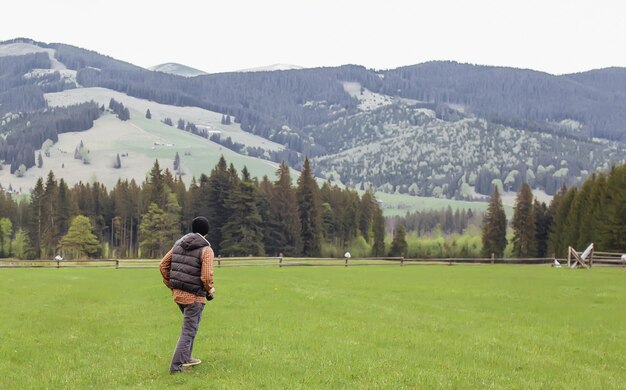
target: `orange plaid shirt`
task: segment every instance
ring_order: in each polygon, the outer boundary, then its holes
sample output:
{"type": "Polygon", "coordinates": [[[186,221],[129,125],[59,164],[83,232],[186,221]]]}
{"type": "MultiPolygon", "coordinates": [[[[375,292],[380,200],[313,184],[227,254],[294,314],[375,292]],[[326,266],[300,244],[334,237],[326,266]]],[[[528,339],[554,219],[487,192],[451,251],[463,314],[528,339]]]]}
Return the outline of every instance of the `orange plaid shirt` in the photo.
{"type": "MultiPolygon", "coordinates": [[[[177,289],[171,289],[169,282],[171,262],[172,259],[173,249],[170,249],[160,262],[160,271],[165,285],[172,290],[173,297],[176,303],[187,305],[196,302],[206,304],[206,296],[197,296],[191,293],[177,289]]],[[[214,289],[213,274],[213,263],[214,253],[211,247],[207,245],[202,252],[202,258],[201,279],[207,292],[209,292],[214,289]]]]}

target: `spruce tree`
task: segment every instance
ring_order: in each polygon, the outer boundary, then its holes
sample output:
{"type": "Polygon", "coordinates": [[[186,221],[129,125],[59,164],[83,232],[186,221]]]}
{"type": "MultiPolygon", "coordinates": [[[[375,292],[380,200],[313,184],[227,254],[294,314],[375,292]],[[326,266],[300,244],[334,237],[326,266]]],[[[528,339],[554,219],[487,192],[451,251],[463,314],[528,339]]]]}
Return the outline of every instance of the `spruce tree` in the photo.
{"type": "Polygon", "coordinates": [[[404,225],[398,225],[394,231],[394,236],[391,244],[390,251],[389,255],[393,257],[407,257],[408,245],[406,241],[406,233],[404,225]]]}
{"type": "Polygon", "coordinates": [[[535,225],[535,244],[536,242],[535,255],[538,257],[547,257],[548,238],[550,226],[550,222],[547,207],[545,203],[535,200],[533,204],[533,212],[534,216],[533,218],[535,225]]]}
{"type": "Polygon", "coordinates": [[[373,213],[373,241],[372,252],[373,256],[377,257],[384,256],[385,250],[385,245],[384,241],[385,237],[385,222],[381,208],[377,205],[373,213]]]}
{"type": "Polygon", "coordinates": [[[484,257],[491,257],[492,254],[498,257],[502,257],[507,244],[506,233],[506,229],[507,225],[506,216],[499,193],[497,186],[496,186],[483,219],[482,242],[482,253],[484,257]]]}
{"type": "Polygon", "coordinates": [[[258,192],[250,179],[247,168],[242,169],[242,178],[229,193],[226,200],[226,206],[230,211],[230,217],[222,229],[223,239],[221,242],[221,253],[226,256],[260,256],[264,255],[263,239],[263,222],[257,208],[257,200],[259,196],[258,192]]]}
{"type": "Polygon", "coordinates": [[[305,158],[303,169],[298,180],[298,185],[296,195],[301,226],[301,233],[303,246],[302,253],[304,256],[313,257],[321,256],[321,225],[319,195],[319,189],[313,176],[308,158],[305,158]]]}
{"type": "Polygon", "coordinates": [[[73,258],[77,258],[85,256],[92,257],[97,256],[100,251],[100,243],[97,238],[93,233],[93,228],[90,221],[86,216],[78,215],[72,219],[68,232],[61,240],[60,244],[65,257],[73,258]]]}
{"type": "Polygon", "coordinates": [[[296,196],[296,192],[293,187],[289,168],[283,160],[280,165],[276,173],[277,179],[269,193],[269,219],[268,224],[269,230],[266,236],[267,252],[272,255],[277,255],[281,253],[286,256],[297,256],[301,254],[302,248],[302,242],[301,233],[302,229],[296,196]]]}
{"type": "Polygon", "coordinates": [[[618,251],[623,252],[626,248],[626,164],[612,169],[609,174],[607,181],[606,197],[605,199],[604,224],[600,230],[602,237],[603,249],[609,251],[618,251]]]}
{"type": "Polygon", "coordinates": [[[48,258],[54,257],[57,245],[61,237],[59,230],[59,218],[58,195],[58,185],[55,177],[52,171],[50,171],[47,178],[42,199],[41,219],[42,223],[41,236],[41,256],[48,258]]]}
{"type": "Polygon", "coordinates": [[[229,219],[231,211],[226,204],[228,195],[233,189],[238,181],[236,171],[228,170],[226,161],[222,155],[216,166],[212,171],[210,176],[205,183],[201,175],[200,188],[200,208],[202,212],[206,212],[206,216],[209,222],[210,227],[208,235],[208,239],[217,255],[221,254],[222,230],[229,219]]]}
{"type": "Polygon", "coordinates": [[[548,208],[547,215],[547,219],[549,228],[548,235],[548,245],[546,254],[549,256],[556,256],[557,252],[559,236],[562,229],[562,225],[558,219],[557,216],[563,198],[567,192],[567,188],[564,184],[560,190],[553,197],[548,208]]]}
{"type": "Polygon", "coordinates": [[[140,245],[142,257],[151,258],[156,258],[163,255],[166,247],[172,245],[172,242],[166,240],[166,234],[168,219],[165,211],[159,207],[156,203],[150,203],[147,213],[143,215],[141,224],[139,228],[140,236],[140,245]]]}
{"type": "Polygon", "coordinates": [[[148,119],[152,119],[152,115],[149,109],[147,109],[145,117],[148,119]]]}
{"type": "Polygon", "coordinates": [[[562,257],[567,256],[567,248],[572,245],[567,236],[566,231],[568,221],[568,217],[578,192],[578,187],[572,187],[567,192],[563,198],[557,212],[555,231],[555,239],[556,241],[555,252],[557,256],[562,257]]]}
{"type": "Polygon", "coordinates": [[[41,258],[41,242],[43,226],[44,210],[43,212],[44,204],[44,192],[43,179],[39,177],[34,188],[31,192],[30,212],[29,231],[29,236],[33,239],[31,240],[34,250],[34,258],[41,258]]]}
{"type": "Polygon", "coordinates": [[[533,196],[530,187],[527,183],[523,183],[517,195],[514,213],[511,223],[514,232],[513,239],[513,254],[517,257],[534,257],[537,248],[536,239],[536,234],[534,216],[532,205],[533,205],[533,196]]]}

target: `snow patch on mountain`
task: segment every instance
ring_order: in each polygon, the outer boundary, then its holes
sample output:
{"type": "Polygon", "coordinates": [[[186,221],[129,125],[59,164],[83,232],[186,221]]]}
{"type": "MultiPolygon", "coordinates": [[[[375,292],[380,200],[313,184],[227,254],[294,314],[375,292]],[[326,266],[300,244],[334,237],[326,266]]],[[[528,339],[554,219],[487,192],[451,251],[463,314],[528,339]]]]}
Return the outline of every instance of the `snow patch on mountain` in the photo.
{"type": "Polygon", "coordinates": [[[208,74],[208,73],[198,69],[190,67],[186,65],[175,63],[163,63],[165,64],[156,65],[148,68],[149,70],[172,74],[187,77],[194,77],[200,75],[204,75],[208,74]]]}
{"type": "Polygon", "coordinates": [[[273,71],[296,70],[300,70],[305,68],[297,65],[290,64],[278,63],[270,65],[261,67],[249,68],[238,70],[235,72],[256,72],[273,71]]]}

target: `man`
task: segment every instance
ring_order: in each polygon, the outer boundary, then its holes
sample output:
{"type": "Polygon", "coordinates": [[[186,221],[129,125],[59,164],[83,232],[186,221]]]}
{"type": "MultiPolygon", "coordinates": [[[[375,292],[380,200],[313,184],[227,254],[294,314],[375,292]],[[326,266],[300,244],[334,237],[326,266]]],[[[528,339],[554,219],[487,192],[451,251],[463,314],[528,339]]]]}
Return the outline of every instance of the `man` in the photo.
{"type": "Polygon", "coordinates": [[[183,315],[183,322],[180,336],[170,366],[170,374],[187,371],[190,367],[201,363],[200,359],[196,359],[192,357],[193,346],[206,300],[212,300],[215,291],[213,283],[213,260],[214,254],[210,244],[205,237],[209,230],[209,224],[207,219],[203,217],[196,217],[192,222],[192,232],[179,239],[161,261],[160,269],[165,285],[172,290],[173,297],[183,315]]]}

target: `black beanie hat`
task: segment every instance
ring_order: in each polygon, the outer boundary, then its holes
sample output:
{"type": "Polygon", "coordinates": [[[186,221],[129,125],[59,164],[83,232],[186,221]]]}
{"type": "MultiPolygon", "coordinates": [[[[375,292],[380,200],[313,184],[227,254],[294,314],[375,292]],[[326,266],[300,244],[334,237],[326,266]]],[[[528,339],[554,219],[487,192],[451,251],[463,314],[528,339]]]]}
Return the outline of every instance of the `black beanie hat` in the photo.
{"type": "Polygon", "coordinates": [[[209,223],[207,219],[207,218],[200,216],[195,218],[194,218],[192,222],[192,232],[194,233],[198,233],[204,236],[205,235],[209,232],[209,223]]]}

